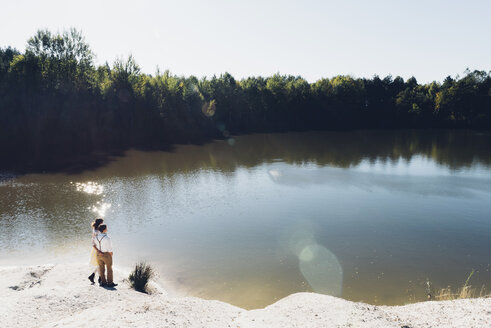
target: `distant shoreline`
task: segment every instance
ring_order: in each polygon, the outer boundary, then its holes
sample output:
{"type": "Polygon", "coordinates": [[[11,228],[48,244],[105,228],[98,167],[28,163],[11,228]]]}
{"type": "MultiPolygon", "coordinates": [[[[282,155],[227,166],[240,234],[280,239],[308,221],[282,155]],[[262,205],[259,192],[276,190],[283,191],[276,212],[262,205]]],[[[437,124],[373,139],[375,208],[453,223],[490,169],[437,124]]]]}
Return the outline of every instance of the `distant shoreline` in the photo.
{"type": "Polygon", "coordinates": [[[216,139],[227,139],[233,144],[233,136],[251,133],[270,133],[294,131],[342,131],[362,129],[437,128],[454,128],[491,129],[490,97],[491,73],[484,70],[464,71],[464,76],[446,77],[443,81],[420,84],[414,76],[407,79],[397,76],[359,78],[348,75],[339,75],[310,82],[299,76],[275,74],[267,77],[255,76],[238,79],[227,73],[207,78],[176,76],[167,71],[154,74],[143,73],[133,57],[117,60],[112,64],[98,65],[82,33],[73,28],[63,32],[53,33],[48,30],[38,30],[27,42],[26,48],[23,52],[11,47],[0,49],[0,153],[9,155],[0,160],[0,167],[28,170],[44,170],[57,167],[65,169],[94,154],[132,149],[164,149],[177,144],[200,144],[216,139]]]}

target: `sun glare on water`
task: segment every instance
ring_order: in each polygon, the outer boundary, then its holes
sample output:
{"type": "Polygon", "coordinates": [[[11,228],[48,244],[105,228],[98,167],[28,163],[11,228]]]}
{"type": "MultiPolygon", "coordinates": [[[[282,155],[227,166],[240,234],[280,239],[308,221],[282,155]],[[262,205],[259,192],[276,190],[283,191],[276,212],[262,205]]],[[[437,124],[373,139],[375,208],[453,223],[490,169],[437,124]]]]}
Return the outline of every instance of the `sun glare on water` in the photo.
{"type": "MultiPolygon", "coordinates": [[[[104,197],[103,193],[104,189],[103,185],[99,184],[96,182],[88,181],[90,182],[80,183],[82,182],[70,183],[75,185],[76,190],[87,194],[100,196],[104,197]]],[[[111,204],[98,200],[96,204],[88,208],[90,210],[95,213],[100,217],[104,217],[109,209],[111,208],[111,204]]]]}
{"type": "Polygon", "coordinates": [[[97,205],[96,205],[91,208],[92,212],[96,213],[99,217],[103,217],[106,215],[107,209],[108,211],[111,207],[111,204],[109,203],[102,203],[98,202],[97,205]]]}
{"type": "Polygon", "coordinates": [[[77,191],[83,192],[89,194],[100,195],[102,194],[104,190],[103,186],[95,182],[94,182],[88,181],[90,182],[82,183],[78,182],[74,183],[75,186],[77,191]]]}

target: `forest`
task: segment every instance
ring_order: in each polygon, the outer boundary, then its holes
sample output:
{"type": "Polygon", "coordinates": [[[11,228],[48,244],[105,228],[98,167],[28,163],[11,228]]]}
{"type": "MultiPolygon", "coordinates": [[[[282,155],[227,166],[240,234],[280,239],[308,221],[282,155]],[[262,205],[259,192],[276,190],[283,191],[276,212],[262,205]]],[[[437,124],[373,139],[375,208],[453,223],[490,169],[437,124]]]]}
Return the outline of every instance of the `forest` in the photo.
{"type": "Polygon", "coordinates": [[[168,149],[172,144],[187,143],[202,143],[214,139],[249,133],[321,130],[429,128],[491,129],[491,72],[467,70],[462,77],[448,77],[442,82],[419,84],[414,76],[406,80],[398,76],[359,78],[343,75],[323,79],[310,83],[299,76],[275,74],[269,77],[250,77],[239,80],[227,73],[209,78],[184,77],[158,71],[152,75],[143,73],[132,56],[125,59],[117,59],[113,64],[95,65],[93,52],[80,31],[71,29],[60,34],[41,29],[28,40],[24,54],[11,47],[0,48],[0,168],[6,170],[44,170],[67,167],[71,163],[89,161],[97,154],[108,154],[120,152],[130,148],[145,149],[168,149]]]}

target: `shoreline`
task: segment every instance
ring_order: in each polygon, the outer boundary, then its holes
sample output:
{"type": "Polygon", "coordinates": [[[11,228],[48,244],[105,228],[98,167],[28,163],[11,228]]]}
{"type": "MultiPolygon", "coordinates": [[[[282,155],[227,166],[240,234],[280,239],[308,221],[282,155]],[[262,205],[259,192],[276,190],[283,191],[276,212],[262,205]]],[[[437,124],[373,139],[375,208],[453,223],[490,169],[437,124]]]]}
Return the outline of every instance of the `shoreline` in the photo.
{"type": "Polygon", "coordinates": [[[171,295],[163,288],[155,282],[151,283],[152,294],[145,294],[134,291],[122,278],[126,276],[126,270],[115,267],[116,282],[120,285],[112,290],[89,284],[86,275],[88,265],[72,264],[47,264],[31,266],[10,266],[0,267],[0,321],[7,327],[91,327],[95,324],[102,327],[305,327],[479,327],[491,326],[491,298],[466,299],[451,301],[430,301],[398,306],[379,306],[353,302],[330,296],[313,293],[297,293],[286,297],[262,309],[246,310],[223,302],[192,297],[171,295]]]}

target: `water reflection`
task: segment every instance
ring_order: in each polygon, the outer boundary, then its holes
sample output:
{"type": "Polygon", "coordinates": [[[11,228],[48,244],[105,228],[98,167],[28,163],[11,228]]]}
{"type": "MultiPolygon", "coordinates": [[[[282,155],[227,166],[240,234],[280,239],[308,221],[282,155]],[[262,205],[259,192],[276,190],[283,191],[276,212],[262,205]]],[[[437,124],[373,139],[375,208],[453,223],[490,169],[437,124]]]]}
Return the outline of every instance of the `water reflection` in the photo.
{"type": "Polygon", "coordinates": [[[145,259],[155,263],[167,283],[181,292],[230,302],[250,308],[263,306],[296,291],[315,291],[378,304],[399,304],[425,298],[424,283],[429,277],[435,286],[459,285],[473,268],[477,270],[472,283],[479,286],[491,282],[489,250],[491,246],[491,223],[489,219],[491,190],[491,135],[464,131],[360,131],[339,133],[325,132],[250,135],[234,137],[233,147],[226,140],[199,146],[184,145],[175,147],[174,152],[148,152],[132,151],[103,167],[78,174],[43,174],[8,177],[0,181],[0,247],[5,251],[0,254],[0,264],[41,261],[67,255],[72,259],[87,260],[90,247],[90,223],[97,216],[104,216],[117,247],[115,262],[131,266],[136,260],[145,259]]]}
{"type": "Polygon", "coordinates": [[[453,171],[446,171],[436,166],[429,166],[419,157],[413,157],[412,161],[397,161],[389,165],[380,166],[378,162],[366,165],[362,162],[359,166],[347,169],[326,166],[322,167],[309,165],[277,167],[273,164],[273,168],[268,171],[271,180],[277,184],[294,187],[305,187],[309,185],[329,185],[344,188],[348,186],[353,186],[371,191],[380,188],[393,191],[413,193],[423,195],[444,195],[456,197],[471,197],[478,193],[491,193],[491,177],[488,169],[482,167],[471,170],[453,171]]]}

